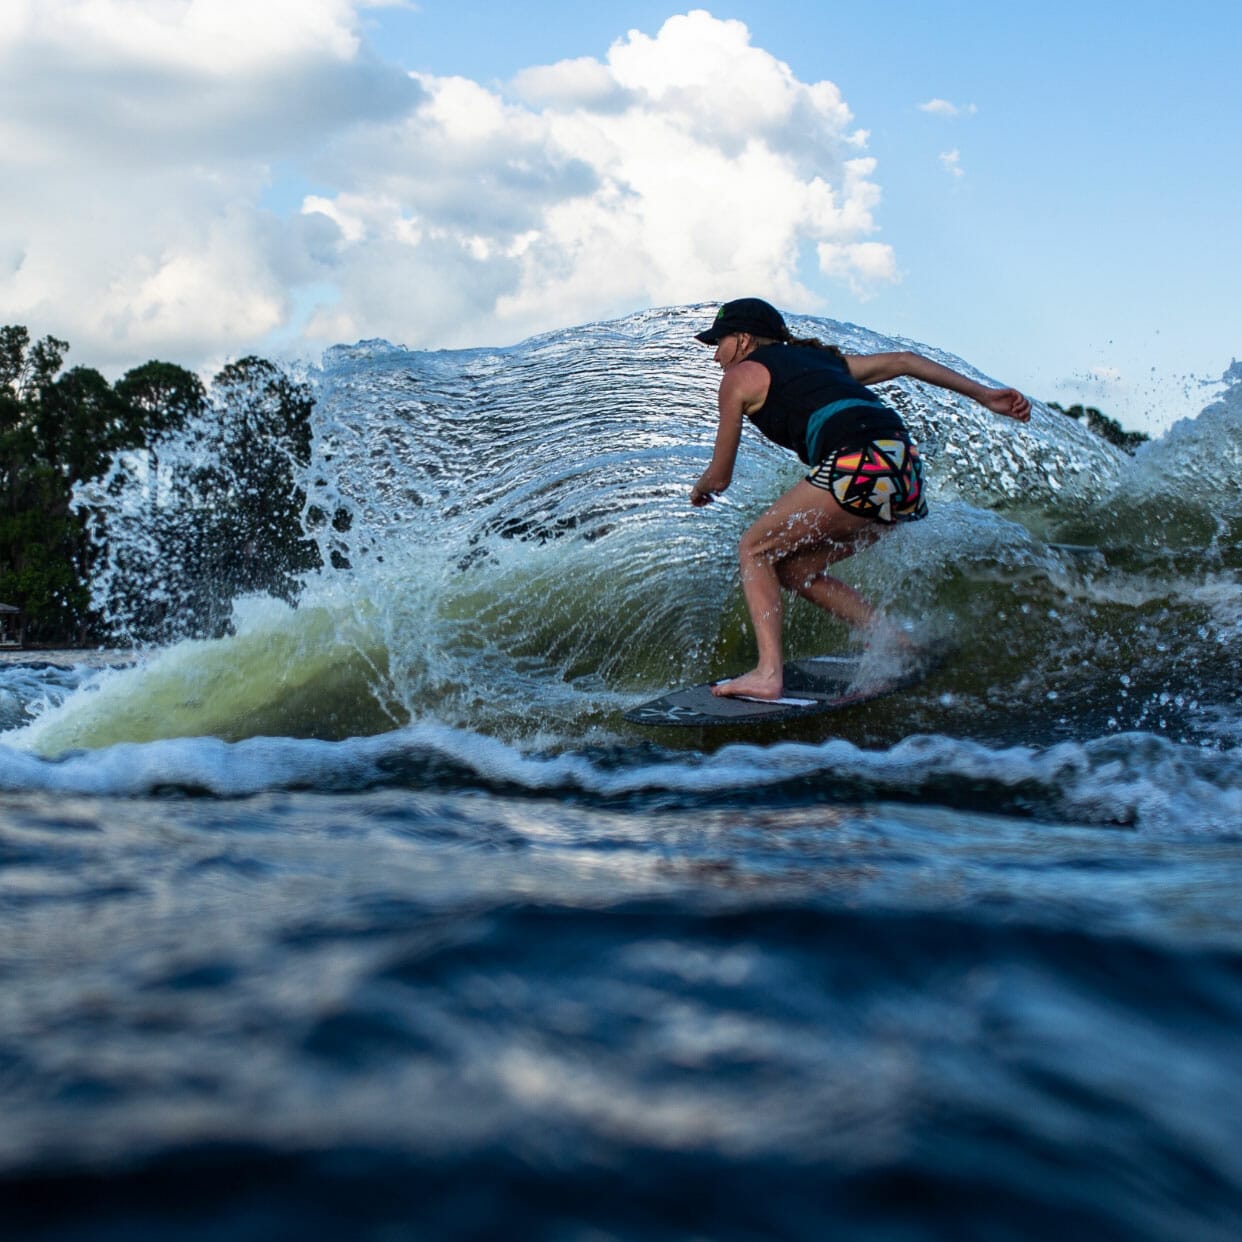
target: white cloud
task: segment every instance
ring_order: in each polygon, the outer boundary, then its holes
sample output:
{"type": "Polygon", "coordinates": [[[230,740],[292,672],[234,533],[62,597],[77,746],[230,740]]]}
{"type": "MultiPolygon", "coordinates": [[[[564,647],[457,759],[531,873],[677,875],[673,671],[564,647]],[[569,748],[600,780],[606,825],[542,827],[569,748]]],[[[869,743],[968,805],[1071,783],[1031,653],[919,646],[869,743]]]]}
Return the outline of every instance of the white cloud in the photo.
{"type": "Polygon", "coordinates": [[[953,118],[977,114],[977,107],[974,103],[964,106],[960,106],[940,98],[934,98],[917,106],[920,110],[934,115],[953,118]]]}
{"type": "Polygon", "coordinates": [[[900,277],[891,247],[872,242],[847,244],[823,243],[816,247],[821,271],[827,276],[845,280],[856,294],[865,298],[880,284],[897,282],[900,277]]]}
{"type": "Polygon", "coordinates": [[[582,57],[547,66],[532,67],[519,73],[511,84],[518,98],[531,105],[570,110],[582,107],[604,112],[611,106],[619,108],[630,102],[630,97],[606,65],[594,58],[582,57]]]}
{"type": "Polygon", "coordinates": [[[964,171],[960,164],[960,150],[956,149],[941,153],[939,158],[946,171],[955,178],[964,176],[964,171]]]}
{"type": "Polygon", "coordinates": [[[121,366],[156,355],[188,363],[260,347],[265,334],[288,336],[295,320],[319,343],[379,334],[414,347],[498,343],[535,331],[648,305],[759,293],[793,310],[819,308],[800,271],[800,255],[813,248],[822,273],[862,293],[898,278],[892,249],[873,238],[880,192],[865,142],[835,84],[799,82],[788,66],[752,44],[746,26],[696,11],[669,19],[654,36],[632,30],[601,59],[583,58],[527,69],[502,89],[461,78],[406,74],[366,51],[355,0],[6,0],[0,35],[0,171],[6,185],[6,210],[0,218],[0,319],[69,337],[77,360],[121,366]],[[261,207],[270,185],[292,169],[305,183],[302,212],[289,218],[261,207]],[[306,290],[335,291],[309,314],[306,290]]]}
{"type": "Polygon", "coordinates": [[[408,111],[422,96],[407,74],[361,54],[354,3],[344,0],[7,0],[0,29],[0,178],[5,186],[5,209],[0,218],[0,319],[69,338],[75,359],[115,369],[157,355],[196,365],[255,345],[289,315],[290,281],[307,280],[331,253],[319,225],[285,225],[258,206],[278,164],[296,162],[333,133],[408,111]]]}
{"type": "Polygon", "coordinates": [[[342,319],[380,323],[384,334],[411,344],[457,345],[499,340],[643,305],[761,293],[796,310],[816,303],[798,273],[802,246],[864,247],[820,267],[857,290],[896,278],[890,247],[869,240],[879,199],[873,161],[860,155],[866,141],[833,83],[801,83],[786,65],[752,44],[745,26],[698,11],[669,19],[653,37],[633,30],[600,60],[582,58],[527,70],[514,81],[511,99],[471,81],[419,76],[428,100],[411,115],[338,152],[333,174],[343,194],[364,197],[384,216],[341,247],[338,273],[343,297],[317,331],[339,330],[342,319]],[[403,252],[392,244],[392,222],[400,212],[419,222],[422,240],[403,252]]]}
{"type": "Polygon", "coordinates": [[[105,164],[118,171],[196,160],[229,165],[240,159],[281,158],[318,144],[326,130],[410,107],[416,94],[403,72],[361,56],[352,0],[65,0],[20,0],[25,20],[0,31],[0,114],[31,150],[105,164]]]}

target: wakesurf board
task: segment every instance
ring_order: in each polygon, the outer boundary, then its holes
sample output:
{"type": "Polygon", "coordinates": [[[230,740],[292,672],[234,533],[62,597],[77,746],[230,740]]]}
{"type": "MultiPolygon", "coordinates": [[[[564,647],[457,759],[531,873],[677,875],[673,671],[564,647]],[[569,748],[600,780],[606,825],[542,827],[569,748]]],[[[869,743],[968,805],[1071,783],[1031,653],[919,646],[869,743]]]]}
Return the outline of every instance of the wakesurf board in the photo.
{"type": "Polygon", "coordinates": [[[828,655],[798,659],[785,663],[783,696],[778,700],[717,696],[712,693],[713,682],[676,689],[624,712],[624,719],[637,724],[656,726],[706,726],[737,725],[795,720],[859,705],[913,686],[925,678],[948,657],[948,650],[924,651],[889,670],[864,668],[863,656],[828,655]]]}

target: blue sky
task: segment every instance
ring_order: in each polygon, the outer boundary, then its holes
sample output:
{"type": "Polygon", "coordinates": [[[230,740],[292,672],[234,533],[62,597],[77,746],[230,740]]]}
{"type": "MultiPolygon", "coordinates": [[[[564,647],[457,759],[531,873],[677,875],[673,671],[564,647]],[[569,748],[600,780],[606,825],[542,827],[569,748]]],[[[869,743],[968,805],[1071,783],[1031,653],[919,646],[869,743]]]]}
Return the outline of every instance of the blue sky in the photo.
{"type": "Polygon", "coordinates": [[[528,334],[653,305],[763,294],[788,310],[823,314],[941,347],[1041,399],[1096,404],[1129,426],[1157,433],[1201,407],[1242,343],[1239,160],[1242,108],[1235,67],[1242,15],[1228,6],[1046,2],[1038,6],[923,2],[716,4],[700,10],[660,3],[360,3],[348,0],[9,0],[0,18],[0,154],[11,203],[0,217],[0,319],[69,338],[73,359],[114,373],[154,355],[205,369],[248,351],[312,354],[335,341],[378,335],[415,348],[510,343],[528,334]]]}

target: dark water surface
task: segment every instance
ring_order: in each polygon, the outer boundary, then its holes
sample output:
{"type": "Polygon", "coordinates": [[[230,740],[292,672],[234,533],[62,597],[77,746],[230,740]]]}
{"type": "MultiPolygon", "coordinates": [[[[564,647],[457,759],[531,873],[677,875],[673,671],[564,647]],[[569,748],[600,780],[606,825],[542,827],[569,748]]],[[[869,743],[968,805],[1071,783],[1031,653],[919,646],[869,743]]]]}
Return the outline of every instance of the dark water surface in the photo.
{"type": "Polygon", "coordinates": [[[268,793],[237,801],[6,795],[3,807],[0,1181],[10,1227],[48,1236],[972,1237],[1081,1236],[1229,1238],[1242,1220],[1240,840],[1149,840],[1134,830],[1079,826],[937,806],[832,800],[808,791],[735,808],[695,794],[605,798],[388,788],[350,794],[268,793]]]}

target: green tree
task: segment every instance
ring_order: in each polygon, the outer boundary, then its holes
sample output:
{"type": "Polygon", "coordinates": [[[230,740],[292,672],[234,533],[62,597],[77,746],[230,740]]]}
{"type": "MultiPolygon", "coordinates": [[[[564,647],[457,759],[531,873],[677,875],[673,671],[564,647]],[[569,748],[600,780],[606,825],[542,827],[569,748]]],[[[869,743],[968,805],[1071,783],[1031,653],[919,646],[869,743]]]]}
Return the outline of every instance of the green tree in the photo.
{"type": "Polygon", "coordinates": [[[207,409],[206,391],[198,376],[178,365],[153,360],[129,371],[116,383],[115,390],[126,409],[127,428],[133,443],[145,445],[147,461],[147,488],[149,506],[153,513],[160,502],[161,480],[161,448],[207,409]]]}
{"type": "Polygon", "coordinates": [[[81,366],[61,373],[69,344],[51,335],[33,343],[25,326],[0,326],[0,600],[24,609],[28,636],[43,642],[105,637],[103,618],[91,610],[90,586],[101,563],[107,567],[100,605],[130,638],[164,639],[223,632],[237,594],[262,591],[293,601],[304,573],[318,565],[318,550],[301,529],[305,495],[299,481],[311,451],[312,390],[266,360],[249,356],[222,369],[209,394],[197,376],[176,364],[152,361],[127,372],[113,387],[95,370],[81,366]]]}
{"type": "Polygon", "coordinates": [[[111,443],[108,463],[109,479],[104,491],[114,497],[126,493],[130,503],[118,512],[115,506],[97,495],[85,508],[96,553],[109,565],[108,582],[100,600],[111,622],[129,639],[157,639],[178,634],[177,619],[192,611],[193,588],[178,572],[183,544],[193,533],[193,522],[187,518],[185,497],[193,492],[179,442],[208,411],[207,391],[197,375],[176,364],[153,360],[125,372],[113,389],[120,408],[118,433],[111,443]]]}
{"type": "MultiPolygon", "coordinates": [[[[117,489],[130,497],[110,520],[105,514],[96,525],[111,521],[107,607],[131,638],[156,641],[218,635],[228,630],[234,598],[247,593],[267,593],[293,602],[304,574],[319,564],[318,548],[301,529],[305,495],[298,478],[310,459],[312,392],[270,361],[250,356],[225,367],[213,380],[209,395],[185,380],[145,387],[147,424],[161,428],[148,442],[145,483],[117,470],[117,489]]],[[[149,381],[176,379],[171,370],[156,372],[151,363],[141,377],[149,381]]],[[[117,384],[133,404],[135,386],[117,384]]]]}
{"type": "Polygon", "coordinates": [[[212,390],[221,436],[219,460],[224,468],[218,477],[222,485],[218,497],[237,523],[245,564],[240,585],[249,590],[262,589],[288,598],[296,577],[318,564],[317,548],[305,538],[301,523],[305,494],[299,482],[300,472],[309,464],[312,440],[311,416],[315,402],[309,385],[295,381],[272,363],[252,355],[226,367],[214,378],[212,390]]]}
{"type": "Polygon", "coordinates": [[[1133,454],[1139,446],[1150,438],[1147,434],[1135,431],[1126,431],[1115,419],[1103,414],[1098,408],[1075,404],[1067,409],[1052,401],[1047,407],[1076,420],[1082,420],[1089,430],[1128,453],[1133,454]]]}
{"type": "Polygon", "coordinates": [[[99,411],[86,401],[80,409],[77,398],[87,388],[97,395],[108,386],[95,372],[77,371],[56,379],[69,345],[50,336],[32,344],[26,328],[12,325],[0,328],[0,600],[16,605],[25,612],[27,636],[36,640],[82,639],[92,624],[86,580],[90,556],[81,521],[71,511],[72,486],[81,471],[97,461],[86,448],[93,436],[91,421],[99,411]]]}

